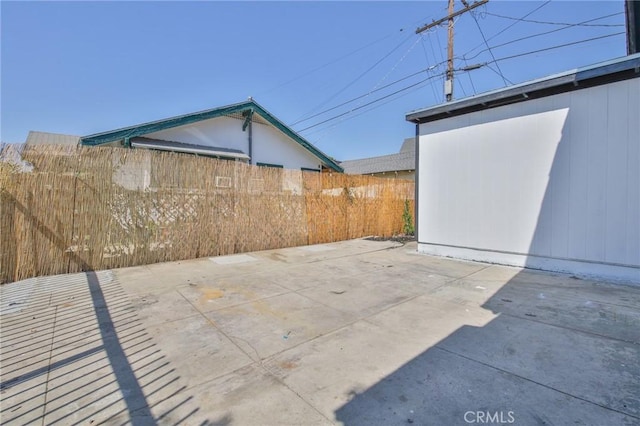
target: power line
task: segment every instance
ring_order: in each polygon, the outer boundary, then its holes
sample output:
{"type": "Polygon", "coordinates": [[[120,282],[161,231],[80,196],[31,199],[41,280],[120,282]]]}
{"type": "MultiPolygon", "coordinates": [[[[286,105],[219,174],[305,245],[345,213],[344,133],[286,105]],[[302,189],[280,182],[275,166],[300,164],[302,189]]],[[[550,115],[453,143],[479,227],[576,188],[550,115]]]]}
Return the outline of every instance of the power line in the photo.
{"type": "MultiPolygon", "coordinates": [[[[291,79],[263,92],[265,94],[294,82],[314,73],[318,71],[343,60],[365,49],[392,37],[398,33],[394,32],[354,50],[346,54],[328,62],[291,79]]],[[[403,32],[403,29],[399,30],[403,32]]]]}
{"type": "MultiPolygon", "coordinates": [[[[496,14],[488,12],[485,12],[486,15],[523,22],[532,23],[551,25],[566,26],[573,26],[596,27],[624,27],[624,24],[599,24],[577,23],[566,23],[546,21],[530,20],[522,18],[519,18],[496,14]]],[[[602,19],[616,15],[623,14],[623,12],[619,12],[614,14],[599,18],[595,19],[602,19]]],[[[590,22],[589,20],[584,22],[590,22]]]]}
{"type": "MultiPolygon", "coordinates": [[[[525,52],[496,59],[492,61],[480,64],[497,73],[496,70],[489,66],[491,64],[516,58],[534,54],[589,42],[626,34],[624,32],[620,32],[572,42],[562,44],[525,52]]],[[[411,85],[404,87],[392,93],[376,99],[363,105],[329,118],[298,131],[303,132],[339,118],[378,102],[385,99],[429,81],[437,77],[441,77],[445,74],[443,72],[429,76],[429,77],[411,85]]],[[[407,77],[405,79],[425,71],[422,70],[407,77]]],[[[381,90],[395,83],[393,82],[377,90],[381,90]]],[[[461,68],[456,71],[463,71],[465,68],[461,68]]],[[[444,62],[434,65],[435,67],[444,63],[444,62]]],[[[360,98],[366,96],[361,94],[360,98]]],[[[510,85],[514,83],[509,81],[510,85]]]]}
{"type": "MultiPolygon", "coordinates": [[[[398,64],[402,62],[409,53],[418,43],[421,39],[417,39],[413,44],[398,61],[394,65],[388,73],[383,76],[383,77],[368,93],[348,102],[352,102],[358,99],[364,98],[369,96],[373,93],[389,86],[421,73],[423,71],[428,71],[429,69],[424,70],[414,73],[409,76],[404,77],[380,88],[377,87],[387,78],[390,73],[394,71],[398,64]]],[[[360,108],[356,107],[351,110],[351,112],[360,108]]],[[[334,107],[333,110],[338,107],[334,107]]],[[[360,103],[358,106],[362,105],[360,103]]]]}
{"type": "MultiPolygon", "coordinates": [[[[424,39],[423,34],[420,34],[421,43],[425,58],[427,64],[429,64],[429,60],[428,56],[424,42],[424,39]]],[[[432,81],[430,85],[434,98],[435,100],[437,97],[433,83],[432,81]]],[[[435,60],[436,60],[435,56],[434,59],[435,60]]]]}
{"type": "Polygon", "coordinates": [[[373,90],[332,107],[317,113],[311,116],[301,120],[299,120],[291,124],[291,126],[307,121],[313,118],[331,111],[368,96],[371,94],[385,89],[400,82],[408,79],[429,70],[429,68],[426,68],[406,76],[373,90]]]}
{"type": "Polygon", "coordinates": [[[376,99],[372,101],[354,108],[350,110],[327,119],[305,128],[298,131],[300,133],[325,123],[336,119],[373,104],[397,94],[412,88],[420,84],[425,83],[430,80],[438,76],[439,75],[433,75],[416,83],[410,85],[391,93],[376,99]]]}
{"type": "Polygon", "coordinates": [[[626,32],[620,32],[591,38],[558,45],[536,50],[513,55],[512,55],[497,59],[494,61],[488,62],[482,65],[486,65],[491,63],[503,61],[542,52],[556,49],[588,42],[626,34],[626,32]]]}
{"type": "MultiPolygon", "coordinates": [[[[393,98],[387,99],[386,101],[364,110],[345,118],[343,117],[339,122],[322,129],[312,130],[309,134],[314,134],[318,132],[327,131],[341,124],[346,121],[356,118],[378,108],[409,94],[410,93],[403,93],[393,98]]],[[[427,84],[423,80],[423,82],[417,85],[416,88],[420,88],[421,86],[427,84]]],[[[440,75],[435,75],[431,77],[437,77],[444,76],[444,72],[440,75]]]]}
{"type": "MultiPolygon", "coordinates": [[[[516,25],[521,21],[519,20],[506,27],[497,33],[487,39],[487,41],[491,40],[516,25]]],[[[523,19],[529,16],[542,8],[547,5],[551,2],[551,0],[547,0],[547,1],[526,14],[521,18],[519,19],[523,19]]],[[[471,53],[479,47],[483,45],[483,43],[480,43],[480,44],[470,50],[463,55],[463,57],[467,54],[471,53]]]]}
{"type": "Polygon", "coordinates": [[[465,56],[469,53],[468,51],[462,58],[469,60],[473,59],[477,57],[484,52],[493,49],[499,48],[507,45],[541,36],[565,30],[585,23],[607,18],[612,16],[622,14],[620,13],[615,13],[615,14],[594,18],[575,24],[567,24],[568,26],[530,35],[502,43],[489,48],[487,44],[487,49],[483,49],[474,55],[469,57],[465,56]]]}
{"type": "Polygon", "coordinates": [[[394,71],[401,62],[403,62],[406,57],[420,41],[420,39],[417,39],[414,43],[404,54],[393,66],[380,80],[373,88],[370,92],[370,94],[373,90],[377,89],[380,84],[394,71]]]}
{"type": "MultiPolygon", "coordinates": [[[[471,74],[472,73],[468,72],[466,73],[468,77],[472,88],[474,93],[474,96],[477,92],[477,91],[474,84],[472,79],[471,74]]],[[[465,66],[468,66],[468,64],[466,60],[464,60],[465,62],[465,66]]]]}
{"type": "Polygon", "coordinates": [[[314,108],[310,111],[305,114],[300,118],[302,118],[311,113],[322,107],[334,99],[354,84],[392,54],[401,46],[413,36],[409,35],[408,37],[404,39],[390,51],[366,70],[333,95],[314,108]]]}
{"type": "Polygon", "coordinates": [[[454,78],[454,27],[456,22],[454,19],[470,11],[487,3],[490,0],[478,0],[471,4],[464,0],[462,0],[464,7],[456,11],[455,8],[455,0],[448,0],[448,14],[441,18],[426,25],[420,27],[415,30],[415,34],[420,34],[447,21],[447,69],[444,90],[446,101],[449,102],[453,100],[454,78]]]}
{"type": "Polygon", "coordinates": [[[407,30],[410,27],[427,20],[430,17],[427,17],[414,21],[403,28],[400,28],[398,32],[389,33],[389,34],[354,50],[346,54],[308,71],[298,76],[279,84],[260,93],[264,94],[269,93],[279,88],[299,80],[331,65],[349,57],[365,49],[381,42],[396,35],[400,32],[407,30]]]}
{"type": "MultiPolygon", "coordinates": [[[[500,71],[495,69],[488,64],[485,64],[486,67],[498,75],[504,79],[502,80],[506,80],[505,84],[507,83],[513,85],[513,82],[506,78],[500,71]]],[[[497,60],[495,63],[497,68],[497,60]]]]}
{"type": "MultiPolygon", "coordinates": [[[[490,53],[492,58],[495,63],[495,57],[491,48],[488,43],[483,31],[473,11],[470,13],[473,18],[486,46],[490,53]]],[[[499,66],[496,61],[496,67],[498,70],[498,75],[502,78],[505,85],[506,87],[507,83],[508,85],[507,80],[499,66]]]]}

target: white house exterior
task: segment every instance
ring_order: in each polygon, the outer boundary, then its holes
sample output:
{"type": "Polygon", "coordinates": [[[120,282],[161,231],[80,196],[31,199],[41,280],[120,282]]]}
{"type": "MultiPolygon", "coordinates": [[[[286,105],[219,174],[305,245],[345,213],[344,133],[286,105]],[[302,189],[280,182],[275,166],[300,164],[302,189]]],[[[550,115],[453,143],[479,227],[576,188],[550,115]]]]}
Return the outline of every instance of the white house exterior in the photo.
{"type": "Polygon", "coordinates": [[[156,121],[81,137],[81,145],[90,146],[110,145],[181,152],[247,162],[251,164],[309,171],[319,171],[326,170],[342,172],[342,168],[333,160],[272,115],[251,98],[245,102],[156,121]]]}
{"type": "Polygon", "coordinates": [[[418,250],[423,253],[615,279],[640,283],[640,53],[612,61],[407,114],[407,120],[416,123],[417,176],[416,181],[418,250]]]}

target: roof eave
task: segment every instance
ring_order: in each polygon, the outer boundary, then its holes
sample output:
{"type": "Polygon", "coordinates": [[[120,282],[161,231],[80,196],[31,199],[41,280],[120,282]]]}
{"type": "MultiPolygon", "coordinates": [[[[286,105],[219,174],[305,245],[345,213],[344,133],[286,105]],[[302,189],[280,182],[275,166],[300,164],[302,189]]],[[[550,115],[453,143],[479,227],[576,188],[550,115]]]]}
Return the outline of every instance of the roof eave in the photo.
{"type": "Polygon", "coordinates": [[[343,169],[333,160],[268,112],[263,107],[253,100],[227,106],[175,117],[123,128],[111,131],[94,134],[82,137],[80,141],[80,145],[95,146],[140,136],[158,131],[164,130],[230,114],[252,109],[272,125],[291,138],[317,157],[328,167],[342,174],[343,169]]]}
{"type": "Polygon", "coordinates": [[[194,123],[200,121],[238,112],[250,108],[253,103],[249,101],[222,107],[198,112],[136,125],[110,131],[98,133],[82,137],[81,140],[81,145],[95,146],[130,138],[140,136],[162,130],[194,123]]]}
{"type": "Polygon", "coordinates": [[[628,79],[640,77],[640,54],[600,66],[589,67],[514,86],[509,88],[501,89],[469,98],[408,113],[405,120],[418,124],[434,121],[478,111],[516,103],[531,99],[539,98],[628,79]]]}
{"type": "Polygon", "coordinates": [[[325,165],[340,173],[344,172],[343,168],[321,151],[311,144],[304,138],[290,128],[268,112],[260,105],[256,102],[252,101],[255,111],[271,124],[292,139],[297,142],[325,163],[325,165]]]}

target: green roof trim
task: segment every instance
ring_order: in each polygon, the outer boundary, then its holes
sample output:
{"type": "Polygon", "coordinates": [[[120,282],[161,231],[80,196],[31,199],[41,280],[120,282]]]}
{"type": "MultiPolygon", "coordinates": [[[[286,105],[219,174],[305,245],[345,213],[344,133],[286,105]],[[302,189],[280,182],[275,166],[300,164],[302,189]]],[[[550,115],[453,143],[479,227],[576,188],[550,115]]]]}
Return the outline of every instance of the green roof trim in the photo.
{"type": "Polygon", "coordinates": [[[267,111],[255,101],[251,100],[235,104],[165,119],[94,134],[82,137],[80,141],[81,145],[90,146],[96,146],[121,140],[125,140],[155,132],[227,115],[251,110],[259,115],[269,123],[317,157],[328,167],[338,172],[344,171],[336,162],[267,111]]]}

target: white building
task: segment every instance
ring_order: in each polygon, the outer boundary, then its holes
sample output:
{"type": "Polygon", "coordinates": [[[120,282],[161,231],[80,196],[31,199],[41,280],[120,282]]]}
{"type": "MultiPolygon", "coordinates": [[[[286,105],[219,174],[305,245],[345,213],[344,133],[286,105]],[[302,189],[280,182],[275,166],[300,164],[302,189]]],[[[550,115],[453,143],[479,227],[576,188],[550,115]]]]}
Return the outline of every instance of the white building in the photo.
{"type": "Polygon", "coordinates": [[[81,137],[80,144],[86,146],[102,146],[107,145],[173,151],[247,162],[254,165],[311,171],[328,170],[342,172],[342,168],[332,159],[295,132],[250,98],[248,101],[212,109],[164,119],[81,137]]]}
{"type": "Polygon", "coordinates": [[[430,254],[630,281],[640,283],[640,54],[633,55],[445,104],[408,113],[406,119],[416,124],[416,157],[417,229],[418,251],[430,254]]]}

